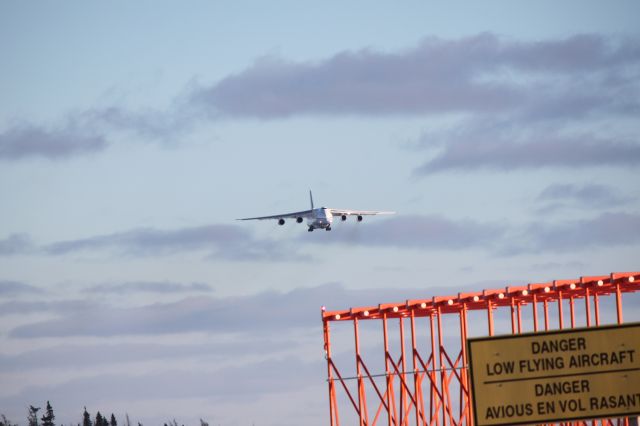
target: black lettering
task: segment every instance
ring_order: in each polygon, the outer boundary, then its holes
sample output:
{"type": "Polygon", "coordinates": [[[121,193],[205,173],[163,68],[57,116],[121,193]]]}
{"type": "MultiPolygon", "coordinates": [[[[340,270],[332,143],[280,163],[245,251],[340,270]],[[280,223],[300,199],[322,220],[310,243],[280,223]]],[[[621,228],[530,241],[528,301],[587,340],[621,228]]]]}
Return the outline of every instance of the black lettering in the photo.
{"type": "Polygon", "coordinates": [[[582,404],[582,401],[578,399],[570,399],[566,400],[560,400],[559,403],[562,412],[566,412],[568,411],[570,412],[585,411],[585,409],[582,404]]]}
{"type": "Polygon", "coordinates": [[[486,412],[485,419],[493,419],[508,418],[529,416],[533,414],[533,408],[532,404],[529,403],[525,404],[513,404],[497,406],[488,406],[486,412]]]}
{"type": "Polygon", "coordinates": [[[578,338],[577,339],[577,349],[580,350],[586,350],[586,341],[584,337],[580,337],[578,338]]]}
{"type": "Polygon", "coordinates": [[[532,354],[540,354],[554,352],[563,352],[585,350],[586,348],[586,342],[585,338],[580,337],[578,338],[556,339],[548,340],[544,340],[541,342],[531,342],[531,348],[532,354]]]}
{"type": "Polygon", "coordinates": [[[486,416],[485,414],[485,419],[495,419],[496,417],[494,413],[494,408],[490,406],[491,407],[487,407],[486,416]]]}
{"type": "Polygon", "coordinates": [[[563,381],[559,381],[542,384],[538,383],[534,385],[534,391],[536,396],[545,396],[565,394],[573,394],[589,392],[589,381],[585,379],[579,379],[581,380],[563,381]]]}
{"type": "Polygon", "coordinates": [[[590,358],[588,354],[582,354],[581,358],[582,360],[582,367],[587,367],[591,366],[590,362],[590,358]]]}
{"type": "Polygon", "coordinates": [[[602,410],[620,408],[628,409],[633,408],[640,407],[640,393],[634,393],[632,394],[624,394],[596,397],[591,397],[589,400],[589,405],[591,410],[602,410]]]}
{"type": "Polygon", "coordinates": [[[535,341],[533,341],[531,345],[532,347],[532,354],[536,354],[540,352],[540,343],[535,341]]]}
{"type": "Polygon", "coordinates": [[[490,376],[506,374],[513,374],[515,367],[515,361],[506,361],[492,364],[486,364],[487,375],[490,376]]]}
{"type": "Polygon", "coordinates": [[[537,410],[537,414],[540,415],[554,414],[555,412],[555,405],[554,401],[539,401],[536,406],[537,410]]]}

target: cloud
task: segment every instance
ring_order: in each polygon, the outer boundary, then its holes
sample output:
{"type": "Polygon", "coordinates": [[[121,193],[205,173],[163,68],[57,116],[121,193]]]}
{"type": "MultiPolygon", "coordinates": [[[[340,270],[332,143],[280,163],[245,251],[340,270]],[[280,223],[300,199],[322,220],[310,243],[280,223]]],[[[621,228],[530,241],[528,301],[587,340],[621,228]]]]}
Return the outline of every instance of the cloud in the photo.
{"type": "Polygon", "coordinates": [[[261,347],[264,353],[275,354],[282,353],[284,348],[292,349],[298,347],[298,341],[267,336],[250,339],[227,340],[221,339],[215,342],[197,343],[158,344],[154,343],[109,343],[84,345],[70,344],[49,347],[44,351],[40,349],[26,351],[18,354],[0,354],[0,372],[18,372],[26,369],[47,370],[94,368],[101,366],[142,362],[182,360],[198,360],[206,362],[213,362],[230,357],[236,357],[249,354],[257,347],[261,347]]]}
{"type": "Polygon", "coordinates": [[[430,148],[441,146],[435,155],[414,171],[415,175],[422,176],[445,171],[458,171],[465,172],[483,169],[488,170],[508,171],[549,167],[562,168],[582,168],[608,166],[633,167],[640,164],[640,143],[614,137],[599,137],[593,134],[565,135],[561,129],[531,126],[527,129],[511,125],[503,127],[479,124],[475,121],[457,131],[453,131],[439,140],[440,135],[423,135],[423,146],[430,148]]]}
{"type": "Polygon", "coordinates": [[[134,111],[115,106],[96,108],[77,113],[74,117],[76,121],[83,122],[85,127],[99,127],[107,131],[124,131],[155,140],[165,141],[183,132],[192,126],[198,114],[182,101],[182,97],[177,97],[166,110],[148,109],[134,111]]]}
{"type": "Polygon", "coordinates": [[[130,282],[114,284],[111,283],[95,285],[85,289],[85,293],[110,294],[148,293],[190,293],[194,292],[199,293],[206,293],[212,291],[212,287],[208,284],[195,282],[187,284],[164,281],[162,282],[130,282]]]}
{"type": "Polygon", "coordinates": [[[503,39],[487,33],[453,41],[430,36],[415,48],[399,52],[386,53],[367,50],[342,52],[316,63],[296,63],[273,57],[262,58],[248,69],[225,78],[210,87],[201,87],[193,92],[192,101],[216,116],[268,118],[286,117],[297,114],[355,114],[372,115],[509,111],[514,109],[529,110],[529,114],[540,114],[555,106],[554,115],[562,111],[569,114],[614,108],[621,111],[638,112],[636,68],[640,60],[640,39],[609,38],[591,34],[573,36],[565,39],[536,42],[520,42],[503,39]],[[558,108],[559,101],[571,108],[558,108]]]}
{"type": "Polygon", "coordinates": [[[30,237],[26,234],[13,234],[0,241],[0,257],[5,256],[10,256],[29,253],[35,248],[32,242],[30,237]]]}
{"type": "Polygon", "coordinates": [[[269,290],[253,295],[216,298],[209,296],[188,297],[176,302],[152,304],[138,307],[124,308],[92,303],[83,304],[78,301],[70,301],[71,306],[57,311],[58,318],[22,325],[11,330],[10,336],[14,338],[25,338],[87,336],[107,337],[112,336],[160,335],[194,332],[204,332],[214,334],[238,334],[253,339],[275,332],[282,337],[295,330],[314,330],[319,326],[319,313],[322,305],[330,304],[334,308],[365,304],[377,304],[396,300],[400,297],[431,297],[434,291],[444,292],[450,290],[441,288],[431,289],[400,289],[396,287],[380,289],[352,290],[334,282],[307,288],[299,288],[286,292],[269,290]]]}
{"type": "Polygon", "coordinates": [[[616,188],[598,184],[586,184],[582,185],[570,184],[557,184],[550,185],[540,192],[537,198],[537,201],[545,204],[544,208],[546,212],[550,209],[568,206],[583,207],[601,207],[608,208],[614,205],[621,205],[629,203],[631,199],[618,195],[616,188]]]}
{"type": "Polygon", "coordinates": [[[322,377],[322,358],[314,362],[305,362],[292,356],[278,359],[266,359],[237,366],[230,366],[214,371],[196,371],[174,368],[140,374],[109,374],[73,379],[60,384],[31,387],[16,395],[0,398],[0,402],[9,406],[15,405],[28,401],[44,401],[51,399],[51,395],[58,395],[57,404],[74,407],[80,401],[86,401],[89,393],[92,401],[106,401],[119,400],[136,401],[161,398],[209,398],[219,401],[232,401],[240,398],[252,400],[275,392],[280,393],[292,390],[299,390],[311,385],[317,377],[322,377]]]}
{"type": "Polygon", "coordinates": [[[11,127],[0,133],[0,160],[19,160],[34,157],[38,157],[56,160],[74,156],[91,154],[105,150],[108,144],[104,135],[88,132],[69,125],[56,129],[49,129],[42,126],[30,124],[26,124],[11,127]]]}
{"type": "Polygon", "coordinates": [[[10,126],[0,133],[0,160],[22,160],[28,158],[45,158],[51,160],[60,160],[102,152],[108,148],[114,135],[118,133],[127,132],[155,141],[165,142],[191,127],[196,122],[196,116],[189,107],[176,101],[166,111],[156,110],[134,111],[112,106],[71,112],[58,125],[50,127],[39,124],[21,123],[10,126]]]}
{"type": "Polygon", "coordinates": [[[349,232],[338,231],[312,241],[316,243],[324,243],[331,242],[352,245],[382,246],[431,250],[448,250],[490,246],[503,235],[507,228],[499,223],[482,223],[470,219],[458,220],[452,220],[439,215],[404,215],[367,224],[367,233],[356,230],[349,232]]]}
{"type": "Polygon", "coordinates": [[[94,302],[78,299],[74,300],[48,301],[45,300],[27,301],[21,301],[15,300],[0,304],[0,316],[16,314],[25,315],[35,313],[45,313],[63,314],[66,312],[73,312],[77,314],[85,315],[86,311],[87,312],[100,307],[94,302]]]}
{"type": "Polygon", "coordinates": [[[310,290],[295,290],[289,293],[265,292],[253,296],[220,298],[204,297],[190,297],[177,302],[150,305],[132,308],[114,308],[108,307],[94,308],[88,317],[84,311],[78,312],[70,311],[61,318],[18,327],[10,333],[15,337],[24,337],[105,336],[155,334],[162,334],[201,331],[217,333],[225,333],[284,328],[290,327],[289,318],[298,318],[297,326],[304,327],[316,322],[319,306],[311,306],[312,294],[325,293],[327,289],[312,289],[310,290]]]}
{"type": "Polygon", "coordinates": [[[544,271],[562,269],[566,270],[579,271],[585,270],[588,265],[583,262],[579,261],[569,261],[567,262],[551,262],[537,263],[531,264],[529,268],[533,271],[539,271],[546,270],[544,271]]]}
{"type": "Polygon", "coordinates": [[[604,213],[592,219],[563,221],[556,223],[535,222],[525,228],[519,238],[514,238],[510,241],[522,241],[522,243],[515,244],[511,243],[502,251],[506,254],[513,254],[547,252],[565,252],[590,249],[596,247],[611,247],[629,245],[637,245],[640,240],[640,215],[627,213],[604,213]]]}
{"type": "Polygon", "coordinates": [[[118,233],[97,236],[81,239],[57,242],[44,247],[45,252],[51,255],[64,255],[81,252],[102,251],[111,251],[121,255],[134,256],[158,256],[197,251],[208,251],[210,259],[221,259],[237,261],[292,261],[309,260],[303,255],[293,255],[283,249],[282,245],[272,240],[256,239],[245,229],[236,225],[209,225],[169,230],[161,230],[150,228],[140,228],[118,233]]]}
{"type": "Polygon", "coordinates": [[[13,297],[18,295],[27,294],[37,294],[41,292],[41,290],[31,285],[15,281],[0,280],[0,297],[13,297]]]}

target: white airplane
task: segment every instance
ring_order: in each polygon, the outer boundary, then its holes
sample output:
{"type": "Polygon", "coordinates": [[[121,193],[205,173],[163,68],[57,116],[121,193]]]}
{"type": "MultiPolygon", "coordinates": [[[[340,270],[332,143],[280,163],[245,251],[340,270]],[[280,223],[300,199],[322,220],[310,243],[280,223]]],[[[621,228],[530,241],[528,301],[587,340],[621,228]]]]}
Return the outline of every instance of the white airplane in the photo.
{"type": "Polygon", "coordinates": [[[346,221],[347,217],[352,215],[357,216],[357,221],[360,222],[363,220],[363,216],[369,215],[393,214],[396,212],[384,211],[373,211],[355,210],[328,208],[324,207],[314,208],[312,193],[309,190],[311,209],[302,211],[275,215],[258,217],[242,218],[236,220],[254,220],[277,219],[279,225],[284,225],[286,218],[295,219],[297,223],[302,223],[304,218],[307,218],[308,231],[311,232],[316,228],[323,229],[330,232],[333,218],[339,216],[342,221],[346,221]]]}

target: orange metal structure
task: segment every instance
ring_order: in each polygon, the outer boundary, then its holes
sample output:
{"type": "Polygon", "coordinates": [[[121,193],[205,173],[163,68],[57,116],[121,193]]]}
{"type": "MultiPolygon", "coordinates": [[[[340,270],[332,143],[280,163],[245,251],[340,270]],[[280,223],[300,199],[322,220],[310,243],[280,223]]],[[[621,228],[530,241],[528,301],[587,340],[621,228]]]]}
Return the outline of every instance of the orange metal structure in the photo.
{"type": "MultiPolygon", "coordinates": [[[[601,324],[602,305],[607,300],[615,300],[615,322],[623,323],[623,294],[640,290],[640,271],[531,284],[439,297],[333,311],[322,310],[325,355],[327,361],[330,425],[389,426],[420,425],[473,425],[472,404],[467,366],[466,341],[468,336],[493,335],[498,325],[514,334],[531,331],[597,326],[601,324]],[[352,323],[355,362],[332,356],[331,323],[352,323]],[[373,346],[363,347],[362,338],[382,332],[382,339],[376,338],[373,346]],[[397,335],[389,329],[392,322],[398,325],[397,335]],[[376,327],[361,331],[364,325],[372,325],[376,327]],[[370,352],[375,352],[378,357],[365,357],[370,352]],[[419,327],[419,322],[425,322],[427,327],[419,327]]],[[[596,420],[562,423],[566,425],[628,425],[628,419],[602,419],[596,420]]]]}

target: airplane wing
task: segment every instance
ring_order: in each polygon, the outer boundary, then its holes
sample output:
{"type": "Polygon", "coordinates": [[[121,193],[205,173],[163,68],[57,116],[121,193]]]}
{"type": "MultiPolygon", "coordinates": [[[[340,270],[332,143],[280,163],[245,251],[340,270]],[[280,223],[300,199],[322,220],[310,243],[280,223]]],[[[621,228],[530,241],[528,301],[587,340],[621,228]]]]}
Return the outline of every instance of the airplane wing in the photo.
{"type": "Polygon", "coordinates": [[[308,217],[312,215],[313,210],[306,210],[304,211],[295,212],[276,215],[258,217],[242,218],[235,220],[257,220],[274,219],[295,218],[304,217],[308,217]]]}
{"type": "Polygon", "coordinates": [[[343,216],[355,215],[359,216],[368,215],[385,215],[396,214],[392,211],[368,211],[360,210],[338,209],[330,208],[329,211],[335,216],[340,216],[345,215],[343,216]]]}

